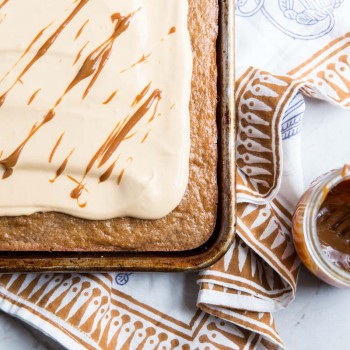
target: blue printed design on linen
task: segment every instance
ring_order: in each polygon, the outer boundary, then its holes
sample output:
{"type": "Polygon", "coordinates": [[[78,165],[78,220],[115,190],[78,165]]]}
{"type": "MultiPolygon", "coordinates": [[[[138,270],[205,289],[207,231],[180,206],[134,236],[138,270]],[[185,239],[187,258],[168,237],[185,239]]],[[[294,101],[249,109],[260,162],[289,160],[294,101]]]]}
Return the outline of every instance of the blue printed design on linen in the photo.
{"type": "Polygon", "coordinates": [[[316,39],[322,37],[330,32],[334,28],[335,22],[334,11],[341,6],[344,0],[271,0],[267,1],[263,0],[236,0],[236,15],[243,17],[251,17],[260,13],[276,28],[287,35],[295,39],[310,40],[316,39]]]}
{"type": "Polygon", "coordinates": [[[301,132],[302,122],[303,117],[305,110],[305,103],[303,95],[299,91],[293,98],[290,102],[283,117],[281,126],[282,140],[286,140],[291,138],[295,136],[301,132]]]}
{"type": "Polygon", "coordinates": [[[117,284],[121,286],[126,285],[129,281],[129,279],[132,274],[133,273],[119,273],[115,276],[115,280],[117,284]]]}

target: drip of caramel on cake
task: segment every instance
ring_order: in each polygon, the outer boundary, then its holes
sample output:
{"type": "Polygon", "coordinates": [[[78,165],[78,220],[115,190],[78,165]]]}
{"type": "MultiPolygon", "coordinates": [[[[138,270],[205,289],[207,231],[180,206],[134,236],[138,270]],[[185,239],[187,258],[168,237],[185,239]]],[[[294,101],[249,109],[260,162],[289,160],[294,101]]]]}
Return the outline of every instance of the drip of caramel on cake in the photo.
{"type": "Polygon", "coordinates": [[[77,55],[73,63],[73,66],[77,63],[80,58],[82,54],[82,53],[86,47],[89,43],[89,42],[88,40],[85,44],[80,50],[77,54],[77,55]]]}
{"type": "Polygon", "coordinates": [[[119,186],[121,182],[124,174],[125,173],[125,169],[126,168],[122,169],[118,176],[117,183],[119,186]]]}
{"type": "Polygon", "coordinates": [[[56,152],[56,151],[60,144],[63,138],[64,134],[64,132],[63,132],[58,139],[50,154],[49,159],[49,163],[51,163],[56,152]]]}
{"type": "Polygon", "coordinates": [[[144,136],[141,141],[141,144],[145,142],[147,139],[151,131],[150,129],[144,136]]]}
{"type": "Polygon", "coordinates": [[[121,14],[117,13],[111,16],[112,21],[116,22],[113,34],[104,42],[91,53],[88,55],[79,71],[73,80],[67,88],[64,94],[66,94],[73,88],[83,80],[92,76],[91,80],[83,95],[83,99],[88,95],[91,89],[101,73],[103,69],[110,57],[115,40],[128,29],[132,18],[137,11],[136,11],[126,16],[122,16],[121,14]]]}
{"type": "MultiPolygon", "coordinates": [[[[0,83],[4,81],[14,68],[18,67],[17,66],[20,62],[26,55],[49,27],[52,25],[52,22],[49,24],[38,32],[38,33],[26,48],[23,53],[11,68],[3,77],[2,79],[1,77],[0,83]]],[[[1,107],[5,100],[6,96],[6,94],[2,94],[4,95],[0,96],[0,107],[1,107]]]]}
{"type": "Polygon", "coordinates": [[[176,26],[175,28],[174,26],[170,28],[168,35],[172,35],[172,34],[176,33],[176,26]]]}
{"type": "Polygon", "coordinates": [[[99,179],[99,183],[102,183],[108,180],[110,177],[115,167],[117,161],[114,161],[108,169],[101,175],[99,179]]]}
{"type": "Polygon", "coordinates": [[[160,101],[159,99],[156,104],[156,106],[152,115],[148,121],[148,123],[151,123],[154,119],[158,109],[158,105],[160,101]]]}
{"type": "Polygon", "coordinates": [[[88,23],[90,21],[88,18],[82,26],[77,33],[75,37],[75,40],[77,40],[82,33],[85,27],[88,23]]]}
{"type": "Polygon", "coordinates": [[[8,0],[4,0],[0,5],[0,11],[2,8],[3,7],[10,1],[8,0]]]}
{"type": "Polygon", "coordinates": [[[24,140],[9,157],[5,159],[0,161],[0,165],[2,165],[5,170],[2,177],[4,180],[12,175],[14,166],[17,164],[18,160],[23,149],[26,144],[39,128],[40,127],[35,124],[34,125],[28,135],[24,140]]]}
{"type": "Polygon", "coordinates": [[[132,107],[136,106],[144,97],[148,92],[151,86],[152,82],[150,82],[136,97],[133,102],[131,106],[132,107]]]}
{"type": "Polygon", "coordinates": [[[107,105],[106,104],[110,103],[119,91],[119,89],[115,90],[103,103],[103,104],[107,105]]]}
{"type": "Polygon", "coordinates": [[[35,91],[29,99],[27,103],[27,105],[30,105],[36,97],[37,95],[41,90],[42,89],[39,89],[35,91]]]}
{"type": "Polygon", "coordinates": [[[56,174],[54,178],[49,181],[52,183],[54,183],[57,179],[57,178],[61,176],[65,169],[67,165],[70,158],[75,150],[75,148],[74,148],[65,159],[61,165],[56,172],[56,174]]]}
{"type": "Polygon", "coordinates": [[[71,198],[76,200],[78,205],[82,208],[86,207],[87,202],[81,203],[79,201],[80,197],[82,193],[85,188],[85,185],[81,184],[79,184],[71,193],[71,198]]]}
{"type": "Polygon", "coordinates": [[[142,63],[146,62],[147,60],[151,55],[152,54],[147,54],[149,55],[144,55],[136,62],[129,67],[121,71],[120,73],[123,73],[133,68],[142,63]]]}

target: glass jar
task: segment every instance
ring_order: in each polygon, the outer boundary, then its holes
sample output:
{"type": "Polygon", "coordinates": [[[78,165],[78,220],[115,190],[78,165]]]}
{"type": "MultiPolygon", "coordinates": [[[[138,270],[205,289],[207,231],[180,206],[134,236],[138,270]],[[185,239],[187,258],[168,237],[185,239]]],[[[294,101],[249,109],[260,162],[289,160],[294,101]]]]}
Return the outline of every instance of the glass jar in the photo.
{"type": "Polygon", "coordinates": [[[293,219],[292,229],[293,233],[294,243],[297,253],[304,264],[312,273],[327,283],[340,288],[350,288],[350,272],[338,266],[328,259],[323,251],[319,239],[316,226],[317,216],[321,206],[330,190],[342,181],[350,180],[350,174],[349,167],[347,165],[342,169],[337,169],[325,174],[314,181],[309,189],[303,195],[299,201],[293,219]]]}

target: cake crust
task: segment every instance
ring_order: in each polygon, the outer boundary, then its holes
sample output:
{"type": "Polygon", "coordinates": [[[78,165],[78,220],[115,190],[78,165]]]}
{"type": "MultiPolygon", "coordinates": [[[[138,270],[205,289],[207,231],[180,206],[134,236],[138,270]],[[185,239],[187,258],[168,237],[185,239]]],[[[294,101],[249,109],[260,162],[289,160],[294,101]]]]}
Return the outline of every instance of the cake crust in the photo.
{"type": "Polygon", "coordinates": [[[192,93],[190,105],[191,125],[191,146],[189,183],[184,197],[179,206],[170,214],[160,220],[144,220],[132,218],[117,218],[109,220],[86,220],[59,213],[37,213],[29,216],[7,217],[0,217],[0,251],[109,251],[128,250],[151,251],[179,251],[193,249],[205,243],[212,234],[216,220],[217,196],[217,134],[216,117],[217,95],[216,41],[218,29],[218,5],[217,0],[189,0],[189,13],[188,24],[192,43],[193,59],[192,93]]]}

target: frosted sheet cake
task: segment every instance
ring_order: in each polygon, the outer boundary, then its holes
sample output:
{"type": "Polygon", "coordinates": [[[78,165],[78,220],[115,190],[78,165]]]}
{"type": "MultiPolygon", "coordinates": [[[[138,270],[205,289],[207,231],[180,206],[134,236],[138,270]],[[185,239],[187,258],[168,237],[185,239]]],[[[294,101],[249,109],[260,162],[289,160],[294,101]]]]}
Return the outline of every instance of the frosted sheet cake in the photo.
{"type": "Polygon", "coordinates": [[[215,222],[217,194],[216,183],[216,71],[217,1],[211,0],[202,2],[179,0],[141,0],[137,1],[91,0],[72,1],[40,0],[9,0],[0,4],[0,168],[2,175],[0,182],[0,250],[23,250],[94,251],[126,249],[159,250],[182,250],[196,247],[208,240],[215,222]]]}

